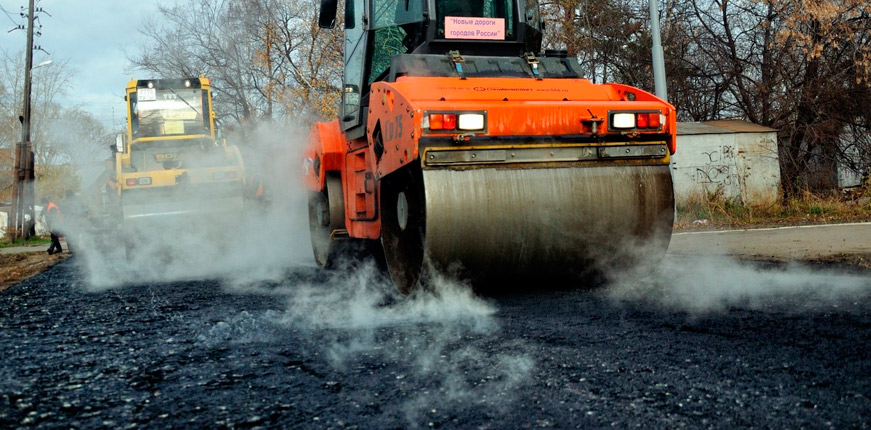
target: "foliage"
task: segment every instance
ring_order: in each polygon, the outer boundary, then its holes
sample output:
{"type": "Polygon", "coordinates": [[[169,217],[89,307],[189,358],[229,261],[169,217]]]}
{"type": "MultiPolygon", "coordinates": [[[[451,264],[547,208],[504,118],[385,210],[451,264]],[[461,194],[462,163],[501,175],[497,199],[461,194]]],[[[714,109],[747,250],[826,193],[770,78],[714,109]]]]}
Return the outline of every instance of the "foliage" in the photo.
{"type": "MultiPolygon", "coordinates": [[[[106,157],[108,153],[107,147],[113,141],[104,126],[90,113],[80,108],[61,106],[58,100],[62,97],[69,86],[72,73],[65,60],[56,60],[51,66],[34,69],[32,75],[31,112],[31,139],[35,160],[38,187],[61,191],[74,188],[79,181],[70,179],[77,176],[75,169],[106,157]],[[59,181],[56,183],[42,183],[42,181],[59,181]],[[47,174],[40,174],[41,168],[43,172],[52,172],[47,174]]],[[[13,54],[0,50],[0,68],[0,148],[9,148],[14,155],[16,144],[22,140],[22,129],[19,117],[22,111],[24,94],[24,52],[13,54]]],[[[5,180],[0,184],[5,189],[11,187],[11,181],[5,180]]]]}
{"type": "MultiPolygon", "coordinates": [[[[779,130],[779,148],[784,189],[789,196],[799,193],[805,186],[824,187],[831,183],[820,179],[837,161],[866,175],[871,167],[871,90],[871,7],[865,0],[663,0],[662,27],[670,101],[677,106],[681,120],[699,121],[732,118],[740,118],[779,130]]],[[[549,21],[547,41],[551,47],[566,47],[571,55],[577,55],[595,81],[612,80],[652,90],[652,80],[647,0],[572,1],[554,0],[543,3],[544,14],[549,21]]]]}
{"type": "Polygon", "coordinates": [[[342,37],[341,30],[322,30],[317,25],[318,0],[188,0],[178,2],[173,6],[161,6],[158,14],[139,28],[145,40],[130,60],[135,67],[158,78],[205,75],[213,79],[216,110],[221,125],[229,131],[237,131],[246,137],[256,129],[257,123],[314,117],[319,118],[335,117],[339,101],[342,58],[341,53],[342,37]]]}
{"type": "Polygon", "coordinates": [[[39,198],[46,197],[52,200],[62,200],[66,195],[66,191],[78,191],[81,187],[81,178],[77,169],[69,165],[43,166],[37,165],[35,175],[37,187],[36,194],[39,198]]]}

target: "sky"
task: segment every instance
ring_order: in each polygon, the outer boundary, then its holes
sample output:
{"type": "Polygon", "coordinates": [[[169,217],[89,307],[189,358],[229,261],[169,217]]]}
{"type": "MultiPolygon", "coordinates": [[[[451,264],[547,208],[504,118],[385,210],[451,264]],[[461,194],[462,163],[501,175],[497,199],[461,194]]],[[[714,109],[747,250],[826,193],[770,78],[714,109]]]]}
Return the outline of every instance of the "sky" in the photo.
{"type": "MultiPolygon", "coordinates": [[[[49,59],[55,63],[66,60],[73,74],[68,94],[61,102],[68,106],[77,106],[90,112],[112,131],[122,131],[124,118],[124,88],[131,78],[143,79],[142,73],[131,69],[126,53],[134,54],[138,51],[137,42],[143,40],[139,30],[147,17],[156,15],[159,4],[171,4],[169,0],[37,0],[37,7],[44,9],[46,13],[37,14],[42,25],[40,37],[35,37],[35,43],[51,54],[39,51],[34,52],[34,66],[49,59]]],[[[25,25],[27,21],[19,15],[22,7],[27,8],[28,0],[0,0],[0,4],[10,15],[0,12],[0,47],[11,54],[23,52],[26,42],[26,32],[22,30],[6,32],[19,24],[25,25]]]]}

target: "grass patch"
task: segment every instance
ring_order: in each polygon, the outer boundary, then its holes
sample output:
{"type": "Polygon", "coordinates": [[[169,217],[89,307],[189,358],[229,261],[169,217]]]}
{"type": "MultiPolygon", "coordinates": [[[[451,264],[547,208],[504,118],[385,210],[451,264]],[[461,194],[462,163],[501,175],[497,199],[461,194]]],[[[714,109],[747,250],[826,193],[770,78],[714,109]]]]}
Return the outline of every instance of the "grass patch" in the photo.
{"type": "Polygon", "coordinates": [[[0,248],[4,248],[22,246],[40,245],[49,244],[51,241],[49,237],[35,236],[25,241],[23,240],[19,240],[13,243],[8,240],[8,238],[3,238],[0,242],[0,248]]]}
{"type": "Polygon", "coordinates": [[[725,197],[721,189],[716,191],[692,196],[677,206],[676,229],[701,228],[740,228],[851,222],[871,221],[871,192],[864,192],[865,197],[853,195],[848,197],[840,194],[817,194],[805,192],[799,197],[784,199],[768,205],[747,205],[735,199],[725,197]]]}

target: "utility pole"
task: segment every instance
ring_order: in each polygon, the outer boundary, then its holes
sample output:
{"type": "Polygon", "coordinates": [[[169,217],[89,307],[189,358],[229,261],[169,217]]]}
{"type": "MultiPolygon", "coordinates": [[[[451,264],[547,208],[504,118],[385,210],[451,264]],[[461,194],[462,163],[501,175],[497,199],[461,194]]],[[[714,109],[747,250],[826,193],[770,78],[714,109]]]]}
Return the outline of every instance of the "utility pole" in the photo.
{"type": "Polygon", "coordinates": [[[24,105],[22,114],[19,118],[22,124],[22,130],[21,139],[16,146],[15,168],[16,172],[14,178],[11,238],[13,242],[22,236],[25,240],[30,238],[35,220],[33,205],[34,160],[30,138],[31,96],[31,84],[33,55],[34,11],[34,0],[29,0],[29,7],[27,17],[27,41],[25,67],[24,96],[24,105]],[[30,215],[28,223],[26,215],[30,215]]]}
{"type": "Polygon", "coordinates": [[[649,0],[652,42],[652,52],[655,90],[657,97],[667,101],[667,90],[665,77],[664,58],[663,50],[661,42],[658,0],[649,0]]]}

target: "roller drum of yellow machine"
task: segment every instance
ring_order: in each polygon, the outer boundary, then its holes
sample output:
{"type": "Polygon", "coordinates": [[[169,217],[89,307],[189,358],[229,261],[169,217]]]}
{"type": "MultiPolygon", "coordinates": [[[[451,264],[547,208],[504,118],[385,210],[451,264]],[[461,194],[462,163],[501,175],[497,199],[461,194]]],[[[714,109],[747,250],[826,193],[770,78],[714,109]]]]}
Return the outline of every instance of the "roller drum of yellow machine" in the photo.
{"type": "MultiPolygon", "coordinates": [[[[542,25],[535,2],[502,0],[480,2],[348,0],[343,101],[339,120],[314,125],[304,159],[305,181],[310,191],[309,210],[313,249],[317,263],[327,268],[341,258],[348,244],[379,241],[394,285],[403,293],[411,292],[433,270],[468,279],[477,284],[523,278],[570,277],[619,266],[635,254],[627,250],[641,244],[654,258],[665,253],[672,228],[674,205],[669,159],[675,150],[675,108],[643,90],[619,84],[595,84],[583,78],[577,61],[557,51],[539,55],[542,25]]],[[[334,0],[322,1],[321,25],[329,27],[337,14],[334,0]]]]}

